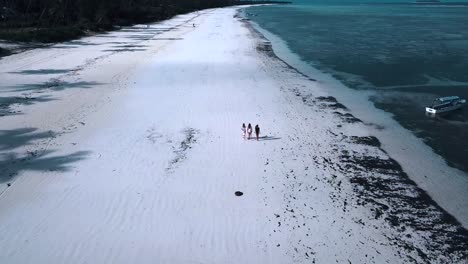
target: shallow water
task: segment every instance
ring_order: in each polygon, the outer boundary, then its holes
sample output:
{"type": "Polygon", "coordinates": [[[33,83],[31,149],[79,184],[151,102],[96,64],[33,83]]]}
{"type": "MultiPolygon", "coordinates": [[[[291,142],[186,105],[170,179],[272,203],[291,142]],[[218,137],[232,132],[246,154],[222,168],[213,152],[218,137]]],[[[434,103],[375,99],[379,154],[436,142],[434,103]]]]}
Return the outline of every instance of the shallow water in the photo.
{"type": "Polygon", "coordinates": [[[302,59],[323,71],[330,73],[350,88],[369,91],[374,95],[370,97],[375,106],[393,114],[395,120],[421,138],[439,154],[446,159],[448,164],[468,172],[468,107],[437,118],[426,116],[424,107],[430,104],[435,97],[454,95],[468,98],[468,6],[433,6],[398,4],[348,4],[346,5],[303,5],[250,7],[246,10],[247,16],[265,29],[282,38],[293,52],[299,55],[302,59]]]}

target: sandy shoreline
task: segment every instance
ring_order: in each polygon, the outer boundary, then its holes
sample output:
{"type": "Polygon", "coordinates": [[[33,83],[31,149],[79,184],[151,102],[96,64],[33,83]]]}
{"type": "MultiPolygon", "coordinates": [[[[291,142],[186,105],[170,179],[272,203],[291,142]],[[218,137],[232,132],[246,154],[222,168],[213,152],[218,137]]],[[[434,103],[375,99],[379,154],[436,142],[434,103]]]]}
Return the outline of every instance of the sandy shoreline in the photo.
{"type": "Polygon", "coordinates": [[[147,27],[143,25],[58,45],[52,48],[24,52],[0,60],[1,90],[0,163],[3,169],[0,175],[0,263],[304,263],[408,263],[462,263],[468,252],[466,229],[428,196],[387,153],[377,137],[372,135],[357,115],[319,87],[320,82],[303,75],[274,57],[268,44],[238,16],[235,7],[188,14],[147,27]],[[260,123],[263,138],[259,141],[243,141],[239,127],[242,122],[260,123]],[[237,191],[243,192],[244,196],[233,195],[237,191]]]}

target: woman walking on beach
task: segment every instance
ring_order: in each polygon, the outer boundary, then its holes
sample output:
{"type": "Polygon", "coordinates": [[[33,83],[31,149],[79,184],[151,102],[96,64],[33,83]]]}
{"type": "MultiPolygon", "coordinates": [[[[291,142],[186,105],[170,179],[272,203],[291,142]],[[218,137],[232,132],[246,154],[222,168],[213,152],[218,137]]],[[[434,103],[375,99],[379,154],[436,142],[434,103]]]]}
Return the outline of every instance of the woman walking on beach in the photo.
{"type": "Polygon", "coordinates": [[[244,140],[245,139],[246,133],[246,128],[245,123],[243,123],[241,128],[242,132],[242,136],[244,140]]]}
{"type": "Polygon", "coordinates": [[[252,133],[252,127],[250,123],[249,122],[247,129],[248,139],[250,140],[252,133]]]}
{"type": "Polygon", "coordinates": [[[259,139],[260,129],[258,123],[255,127],[255,131],[257,142],[259,139]]]}

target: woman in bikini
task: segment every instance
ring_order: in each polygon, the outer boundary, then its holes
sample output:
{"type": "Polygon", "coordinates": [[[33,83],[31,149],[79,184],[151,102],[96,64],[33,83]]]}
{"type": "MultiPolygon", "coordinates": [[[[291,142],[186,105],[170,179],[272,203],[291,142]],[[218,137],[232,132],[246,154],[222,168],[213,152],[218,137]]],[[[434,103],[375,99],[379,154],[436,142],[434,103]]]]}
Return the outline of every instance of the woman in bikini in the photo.
{"type": "Polygon", "coordinates": [[[250,123],[249,123],[247,127],[248,140],[249,138],[250,140],[252,133],[252,127],[250,123]]]}
{"type": "Polygon", "coordinates": [[[246,128],[245,123],[243,123],[241,128],[242,132],[242,136],[245,140],[246,132],[246,128]]]}

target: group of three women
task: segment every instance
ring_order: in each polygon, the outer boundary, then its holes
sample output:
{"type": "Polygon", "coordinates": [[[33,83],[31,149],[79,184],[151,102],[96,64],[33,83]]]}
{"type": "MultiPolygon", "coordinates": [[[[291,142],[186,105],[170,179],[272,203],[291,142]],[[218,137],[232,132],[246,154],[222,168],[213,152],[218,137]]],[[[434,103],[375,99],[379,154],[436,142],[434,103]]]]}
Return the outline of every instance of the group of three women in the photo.
{"type": "MultiPolygon", "coordinates": [[[[252,134],[252,127],[250,123],[248,124],[247,129],[244,122],[242,125],[241,131],[242,129],[242,135],[245,140],[246,134],[247,132],[247,139],[251,140],[250,139],[252,134]]],[[[258,123],[255,127],[255,129],[256,139],[259,140],[260,129],[258,123]]]]}

